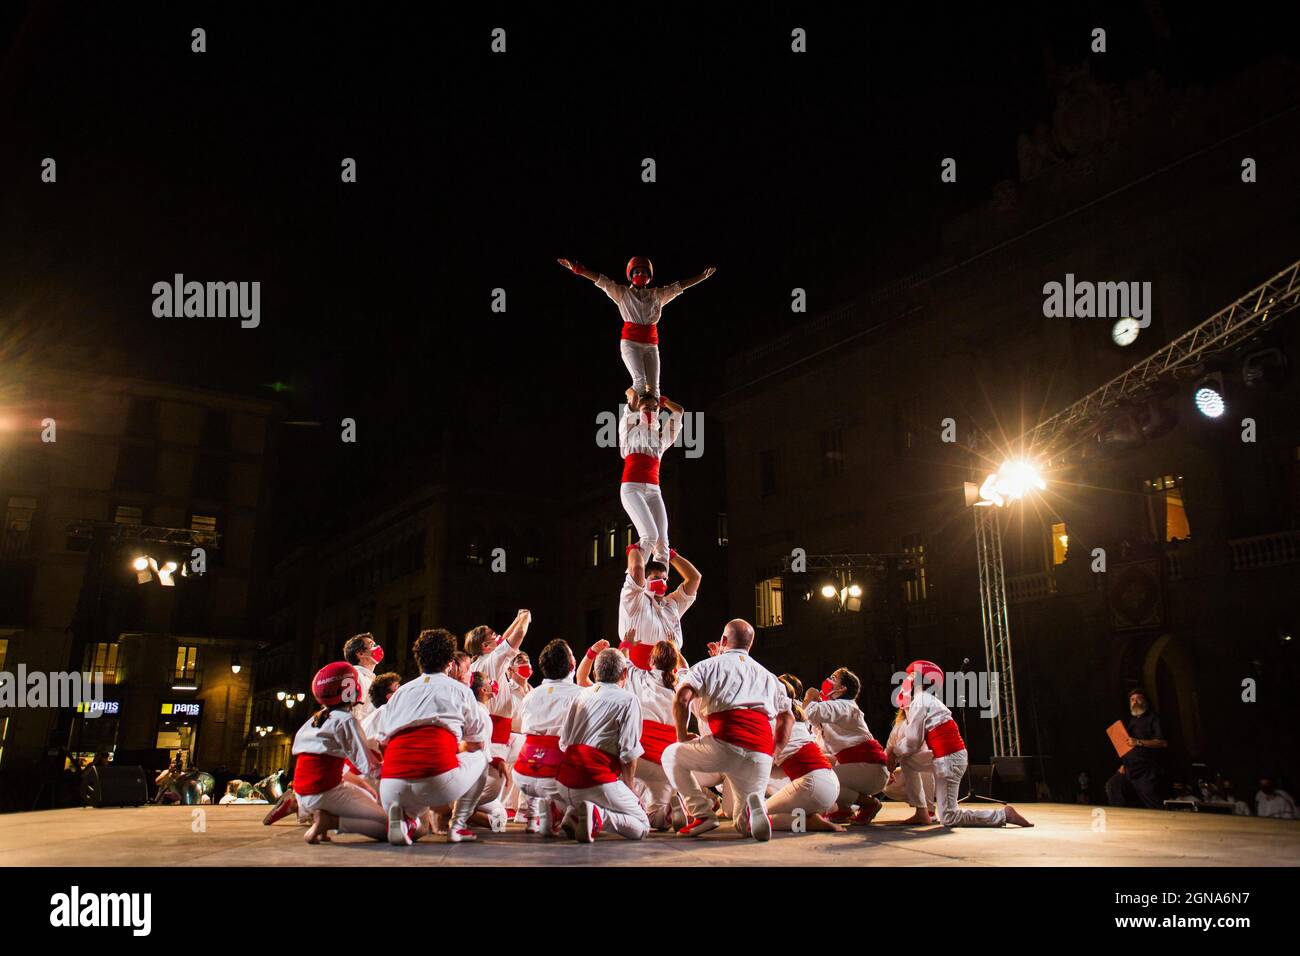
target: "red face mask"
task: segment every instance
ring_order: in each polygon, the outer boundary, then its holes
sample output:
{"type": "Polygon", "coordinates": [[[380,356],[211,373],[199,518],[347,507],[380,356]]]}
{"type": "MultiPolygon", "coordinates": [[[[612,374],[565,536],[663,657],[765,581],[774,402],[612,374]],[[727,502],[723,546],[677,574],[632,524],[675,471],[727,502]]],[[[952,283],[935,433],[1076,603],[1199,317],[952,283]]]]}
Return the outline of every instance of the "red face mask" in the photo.
{"type": "Polygon", "coordinates": [[[524,664],[526,665],[519,665],[516,669],[516,673],[521,677],[526,680],[530,678],[532,673],[532,669],[530,665],[524,664]]]}
{"type": "Polygon", "coordinates": [[[631,283],[636,287],[641,288],[647,286],[650,280],[650,277],[642,273],[635,273],[631,279],[631,283]]]}
{"type": "Polygon", "coordinates": [[[499,689],[498,682],[494,680],[491,683],[490,688],[491,696],[495,697],[498,693],[499,689]]]}
{"type": "Polygon", "coordinates": [[[821,686],[821,694],[823,699],[828,698],[834,693],[836,688],[829,679],[824,681],[821,686]]]}
{"type": "Polygon", "coordinates": [[[665,579],[659,578],[647,581],[647,589],[652,593],[658,596],[665,596],[667,589],[667,583],[665,579]]]}
{"type": "Polygon", "coordinates": [[[383,648],[377,644],[371,648],[371,655],[375,663],[377,664],[381,663],[384,657],[383,648]]]}

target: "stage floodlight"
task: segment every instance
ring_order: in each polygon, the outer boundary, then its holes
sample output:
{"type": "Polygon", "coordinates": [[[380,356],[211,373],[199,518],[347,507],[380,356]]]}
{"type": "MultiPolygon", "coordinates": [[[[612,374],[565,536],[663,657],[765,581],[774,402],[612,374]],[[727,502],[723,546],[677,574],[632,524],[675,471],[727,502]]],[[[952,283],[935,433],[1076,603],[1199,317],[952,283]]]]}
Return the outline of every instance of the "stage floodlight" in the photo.
{"type": "Polygon", "coordinates": [[[1222,374],[1216,372],[1202,378],[1195,385],[1193,391],[1193,401],[1198,411],[1204,416],[1210,418],[1220,418],[1226,411],[1226,404],[1222,374]]]}
{"type": "Polygon", "coordinates": [[[1003,506],[1010,502],[1019,500],[1035,490],[1044,490],[1046,485],[1037,468],[1026,460],[1008,460],[1003,463],[998,472],[988,475],[979,490],[980,501],[975,502],[975,506],[1003,506]]]}
{"type": "Polygon", "coordinates": [[[821,593],[824,598],[831,599],[835,598],[838,593],[837,589],[834,584],[828,583],[821,588],[821,593]]]}
{"type": "Polygon", "coordinates": [[[143,556],[139,556],[133,561],[133,566],[136,571],[141,571],[145,570],[150,566],[147,558],[143,556]]]}
{"type": "Polygon", "coordinates": [[[1136,417],[1137,424],[1144,438],[1149,441],[1159,438],[1171,431],[1178,424],[1178,416],[1176,412],[1165,405],[1160,400],[1152,398],[1138,411],[1136,417]]]}
{"type": "Polygon", "coordinates": [[[1269,348],[1250,353],[1243,361],[1241,372],[1243,383],[1250,388],[1276,389],[1285,383],[1287,372],[1287,365],[1285,356],[1281,350],[1276,348],[1269,348]]]}
{"type": "Polygon", "coordinates": [[[849,585],[848,592],[849,596],[853,598],[860,598],[862,595],[862,589],[860,585],[855,582],[849,585]]]}
{"type": "Polygon", "coordinates": [[[166,587],[175,587],[175,581],[173,576],[178,566],[175,562],[169,561],[157,569],[160,584],[166,587]]]}

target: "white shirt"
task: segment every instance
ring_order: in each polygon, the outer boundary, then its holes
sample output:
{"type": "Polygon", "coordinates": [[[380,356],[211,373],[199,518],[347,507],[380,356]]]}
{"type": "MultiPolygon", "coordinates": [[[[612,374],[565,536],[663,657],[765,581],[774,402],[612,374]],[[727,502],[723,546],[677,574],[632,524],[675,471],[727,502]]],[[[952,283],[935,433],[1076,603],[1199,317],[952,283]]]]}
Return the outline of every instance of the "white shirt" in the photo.
{"type": "Polygon", "coordinates": [[[557,737],[571,705],[581,690],[571,676],[561,679],[547,679],[524,699],[520,706],[519,717],[522,733],[557,737]]]}
{"type": "Polygon", "coordinates": [[[359,697],[358,702],[354,707],[354,711],[359,719],[363,719],[373,713],[375,708],[369,697],[369,690],[376,676],[374,671],[361,665],[353,665],[358,675],[359,689],[359,697]]]}
{"type": "Polygon", "coordinates": [[[636,696],[641,706],[643,719],[670,725],[674,724],[672,709],[676,688],[665,687],[663,680],[663,672],[657,668],[647,672],[634,666],[628,668],[626,689],[636,696]]]}
{"type": "Polygon", "coordinates": [[[506,673],[519,651],[507,641],[501,639],[493,650],[476,658],[471,664],[471,672],[482,672],[488,680],[497,682],[497,692],[488,705],[489,713],[502,717],[513,716],[514,699],[508,686],[509,682],[506,673]]]}
{"type": "Polygon", "coordinates": [[[1293,798],[1285,791],[1276,788],[1271,795],[1258,791],[1255,798],[1257,816],[1284,819],[1296,819],[1296,807],[1293,798]]]}
{"type": "Polygon", "coordinates": [[[522,733],[521,724],[521,707],[533,689],[526,681],[521,687],[515,680],[508,681],[511,697],[512,733],[522,733]]]}
{"type": "Polygon", "coordinates": [[[563,751],[576,744],[595,748],[617,757],[626,766],[644,753],[640,741],[642,725],[642,711],[636,696],[616,684],[598,683],[582,689],[574,699],[561,728],[559,746],[563,751]]]}
{"type": "Polygon", "coordinates": [[[635,584],[629,572],[626,576],[620,596],[617,634],[625,635],[631,627],[636,629],[636,643],[653,645],[661,640],[670,640],[679,650],[683,644],[681,618],[694,603],[696,596],[685,592],[683,584],[671,593],[660,599],[646,588],[635,584]]]}
{"type": "Polygon", "coordinates": [[[619,283],[601,273],[595,283],[617,306],[621,316],[625,322],[643,325],[656,325],[660,318],[662,307],[684,292],[679,281],[662,287],[650,286],[640,288],[619,283]]]}
{"type": "Polygon", "coordinates": [[[937,697],[917,687],[913,689],[913,696],[906,712],[906,716],[893,746],[893,752],[899,756],[907,756],[917,753],[925,747],[927,733],[952,719],[951,711],[937,697]]]}
{"type": "MultiPolygon", "coordinates": [[[[897,753],[896,745],[906,729],[906,720],[895,722],[892,726],[891,731],[886,744],[886,751],[897,753]]],[[[923,741],[921,748],[909,756],[920,757],[930,754],[928,746],[923,741]]]]}
{"type": "Polygon", "coordinates": [[[465,741],[481,743],[486,748],[491,746],[492,727],[491,714],[488,706],[478,701],[474,701],[481,716],[482,726],[481,732],[471,734],[467,727],[465,741]]]}
{"type": "Polygon", "coordinates": [[[751,709],[763,712],[770,718],[791,710],[789,698],[779,680],[753,658],[748,650],[729,648],[712,657],[701,660],[679,675],[678,686],[691,686],[701,698],[700,714],[705,716],[735,709],[751,709]]]}
{"type": "Polygon", "coordinates": [[[646,422],[643,412],[629,410],[624,416],[620,424],[619,443],[621,456],[625,459],[631,454],[638,453],[661,459],[664,452],[674,444],[680,432],[683,414],[679,412],[671,412],[660,427],[659,411],[654,412],[650,422],[646,422]]]}
{"type": "Polygon", "coordinates": [[[459,739],[470,740],[479,739],[486,732],[490,738],[490,721],[485,731],[482,708],[466,685],[445,674],[425,674],[398,687],[385,705],[378,709],[370,730],[380,742],[385,742],[404,729],[421,726],[440,726],[450,731],[459,739]]]}
{"type": "Polygon", "coordinates": [[[347,759],[365,776],[376,776],[379,768],[371,762],[370,748],[363,730],[352,709],[333,708],[319,727],[314,727],[310,718],[295,735],[292,754],[320,754],[347,759]]]}
{"type": "Polygon", "coordinates": [[[795,720],[792,724],[789,737],[785,746],[774,752],[773,763],[774,767],[778,766],[805,746],[810,743],[816,744],[810,725],[806,722],[795,720]]]}
{"type": "Polygon", "coordinates": [[[823,741],[828,751],[834,754],[874,738],[869,730],[859,706],[855,701],[848,699],[837,699],[828,701],[818,701],[807,704],[804,709],[809,722],[820,727],[823,741]]]}

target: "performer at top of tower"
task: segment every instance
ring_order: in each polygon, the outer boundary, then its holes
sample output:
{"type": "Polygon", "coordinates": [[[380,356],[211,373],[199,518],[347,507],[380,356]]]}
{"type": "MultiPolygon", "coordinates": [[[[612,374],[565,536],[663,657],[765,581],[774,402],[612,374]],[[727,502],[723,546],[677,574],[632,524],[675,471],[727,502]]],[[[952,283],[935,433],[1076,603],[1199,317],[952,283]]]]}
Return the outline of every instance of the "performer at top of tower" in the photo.
{"type": "Polygon", "coordinates": [[[592,281],[615,302],[624,321],[620,346],[621,355],[632,379],[632,386],[638,394],[657,404],[659,396],[659,364],[657,327],[663,306],[687,289],[712,275],[717,270],[711,265],[697,276],[659,287],[652,287],[653,267],[649,258],[635,255],[627,264],[626,273],[630,285],[623,285],[572,260],[561,258],[557,260],[563,267],[592,281]]]}

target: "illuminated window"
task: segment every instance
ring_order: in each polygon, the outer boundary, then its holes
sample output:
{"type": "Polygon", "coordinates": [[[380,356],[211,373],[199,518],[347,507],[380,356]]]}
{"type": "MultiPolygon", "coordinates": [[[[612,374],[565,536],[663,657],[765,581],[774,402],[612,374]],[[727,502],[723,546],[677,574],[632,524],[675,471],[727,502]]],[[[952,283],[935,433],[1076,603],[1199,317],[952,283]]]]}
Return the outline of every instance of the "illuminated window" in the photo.
{"type": "Polygon", "coordinates": [[[7,638],[0,638],[0,671],[4,671],[7,658],[7,651],[9,642],[7,638]]]}
{"type": "Polygon", "coordinates": [[[115,683],[117,678],[119,649],[119,644],[115,642],[101,642],[90,645],[86,650],[83,666],[83,670],[92,674],[103,673],[105,683],[115,683]]]}
{"type": "Polygon", "coordinates": [[[188,645],[182,645],[177,648],[176,666],[174,671],[173,680],[177,682],[195,682],[197,675],[197,667],[199,652],[198,646],[188,645]]]}
{"type": "Polygon", "coordinates": [[[635,534],[635,529],[633,525],[627,524],[624,529],[624,544],[625,548],[637,541],[635,534]]]}
{"type": "Polygon", "coordinates": [[[143,509],[137,506],[119,505],[115,508],[114,522],[118,524],[132,526],[138,526],[142,524],[143,520],[143,509]]]}
{"type": "Polygon", "coordinates": [[[1052,523],[1051,530],[1053,566],[1058,566],[1064,563],[1068,555],[1069,541],[1067,529],[1064,522],[1052,523]]]}
{"type": "Polygon", "coordinates": [[[194,534],[195,541],[201,544],[214,542],[216,538],[218,520],[215,516],[192,514],[190,521],[190,527],[194,534]]]}
{"type": "Polygon", "coordinates": [[[600,553],[600,534],[598,530],[591,535],[590,558],[590,562],[591,566],[595,567],[599,565],[600,553]]]}
{"type": "Polygon", "coordinates": [[[611,559],[616,556],[617,550],[618,521],[610,521],[606,529],[607,551],[607,557],[611,559]]]}
{"type": "Polygon", "coordinates": [[[756,606],[756,625],[760,628],[781,626],[783,622],[783,599],[782,580],[780,576],[776,576],[755,584],[756,606]]]}
{"type": "Polygon", "coordinates": [[[928,592],[925,562],[925,549],[919,534],[913,534],[903,537],[903,551],[908,554],[915,555],[915,568],[911,575],[905,575],[905,600],[909,603],[917,603],[926,600],[928,592]]]}
{"type": "Polygon", "coordinates": [[[2,765],[5,746],[10,720],[8,717],[0,717],[0,765],[2,765]]]}
{"type": "Polygon", "coordinates": [[[1165,475],[1153,480],[1145,480],[1144,487],[1148,502],[1148,511],[1151,533],[1156,540],[1166,542],[1190,539],[1190,526],[1185,506],[1182,476],[1165,475]]]}

